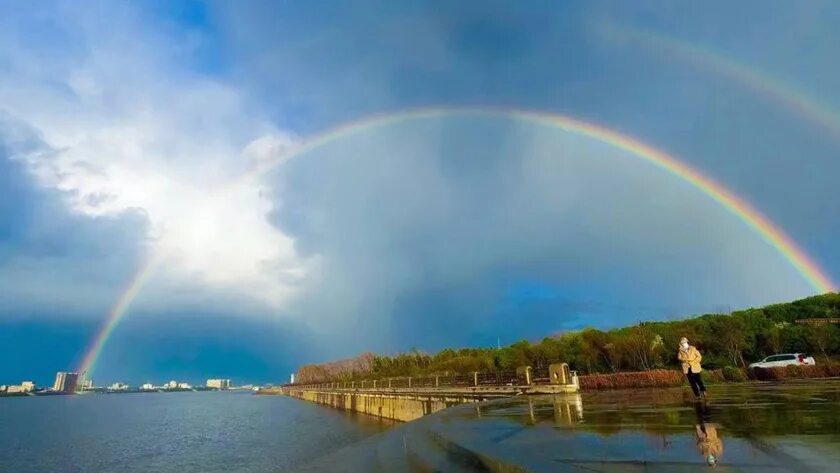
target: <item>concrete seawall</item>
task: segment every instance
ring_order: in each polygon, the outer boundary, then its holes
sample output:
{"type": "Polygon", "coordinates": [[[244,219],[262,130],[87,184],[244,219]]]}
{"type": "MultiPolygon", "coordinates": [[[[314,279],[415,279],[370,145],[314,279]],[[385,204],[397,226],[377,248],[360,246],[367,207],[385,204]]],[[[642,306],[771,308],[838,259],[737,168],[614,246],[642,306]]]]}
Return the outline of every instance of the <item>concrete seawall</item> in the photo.
{"type": "Polygon", "coordinates": [[[297,398],[340,409],[372,415],[388,419],[407,422],[460,403],[478,401],[473,399],[431,395],[412,395],[353,392],[335,392],[300,390],[293,390],[287,395],[297,398]]]}
{"type": "Polygon", "coordinates": [[[455,405],[480,402],[485,400],[524,394],[559,394],[577,392],[574,386],[545,386],[516,386],[465,388],[426,388],[404,389],[329,389],[310,387],[294,387],[286,386],[281,388],[262,390],[258,394],[274,394],[285,395],[339,409],[362,413],[396,421],[408,422],[455,405]]]}

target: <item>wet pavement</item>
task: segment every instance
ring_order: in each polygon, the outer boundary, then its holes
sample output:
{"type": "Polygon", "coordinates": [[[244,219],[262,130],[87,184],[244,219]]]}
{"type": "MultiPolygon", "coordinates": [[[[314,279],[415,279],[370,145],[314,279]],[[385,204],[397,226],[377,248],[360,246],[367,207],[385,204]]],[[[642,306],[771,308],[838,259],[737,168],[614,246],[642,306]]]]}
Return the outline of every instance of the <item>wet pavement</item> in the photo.
{"type": "Polygon", "coordinates": [[[408,471],[581,472],[672,472],[708,470],[758,472],[840,472],[840,379],[776,384],[719,385],[710,387],[708,403],[696,403],[687,388],[608,391],[552,396],[519,397],[478,404],[460,405],[398,427],[334,453],[311,464],[305,471],[408,471]]]}

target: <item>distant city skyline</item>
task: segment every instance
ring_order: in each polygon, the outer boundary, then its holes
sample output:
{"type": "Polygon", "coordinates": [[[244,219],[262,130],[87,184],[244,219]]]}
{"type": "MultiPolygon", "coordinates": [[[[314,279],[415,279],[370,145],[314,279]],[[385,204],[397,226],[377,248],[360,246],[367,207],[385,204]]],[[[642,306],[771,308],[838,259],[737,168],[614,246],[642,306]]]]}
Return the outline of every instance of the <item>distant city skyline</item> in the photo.
{"type": "Polygon", "coordinates": [[[134,385],[120,381],[109,382],[95,385],[92,379],[85,378],[78,373],[58,371],[55,375],[54,381],[48,386],[31,381],[22,381],[18,383],[0,383],[3,388],[2,392],[16,393],[21,392],[31,392],[36,389],[68,394],[74,393],[88,389],[98,389],[121,390],[132,388],[138,388],[145,390],[168,388],[190,389],[195,386],[203,386],[214,389],[225,390],[238,386],[249,386],[253,383],[241,383],[237,385],[233,384],[230,378],[207,378],[201,383],[191,381],[183,381],[171,380],[157,384],[146,382],[134,385]]]}

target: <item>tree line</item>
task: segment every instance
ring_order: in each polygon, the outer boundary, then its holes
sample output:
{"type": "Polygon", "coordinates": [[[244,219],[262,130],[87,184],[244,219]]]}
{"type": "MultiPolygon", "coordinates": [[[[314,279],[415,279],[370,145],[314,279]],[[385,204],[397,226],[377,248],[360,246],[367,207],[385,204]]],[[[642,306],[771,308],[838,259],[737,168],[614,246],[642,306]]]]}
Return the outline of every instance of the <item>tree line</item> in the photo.
{"type": "Polygon", "coordinates": [[[547,337],[535,343],[523,340],[501,348],[448,348],[431,355],[415,349],[394,355],[378,355],[367,353],[354,358],[327,363],[305,365],[298,370],[296,378],[301,383],[361,379],[379,379],[391,377],[444,375],[465,375],[473,372],[505,371],[528,365],[537,370],[546,369],[550,363],[567,362],[572,369],[585,374],[637,371],[677,367],[676,348],[681,337],[685,336],[703,353],[704,365],[709,368],[742,367],[776,353],[807,352],[823,363],[840,355],[840,324],[810,322],[804,324],[803,319],[840,319],[840,294],[831,293],[791,302],[738,311],[728,314],[707,314],[676,321],[653,321],[604,331],[593,328],[566,332],[547,337]]]}

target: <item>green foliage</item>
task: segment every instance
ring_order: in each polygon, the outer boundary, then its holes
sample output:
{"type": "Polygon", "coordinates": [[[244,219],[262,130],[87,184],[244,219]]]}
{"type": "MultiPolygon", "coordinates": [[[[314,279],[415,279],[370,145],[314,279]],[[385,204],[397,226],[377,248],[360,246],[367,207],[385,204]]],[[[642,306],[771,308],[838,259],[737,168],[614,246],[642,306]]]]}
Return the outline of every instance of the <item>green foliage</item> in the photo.
{"type": "Polygon", "coordinates": [[[679,366],[676,356],[679,339],[684,336],[702,352],[704,367],[709,370],[722,369],[721,380],[739,381],[746,377],[744,368],[751,362],[779,352],[805,352],[825,362],[840,354],[840,326],[828,324],[813,325],[797,323],[798,319],[840,318],[840,294],[826,294],[788,303],[738,311],[731,314],[708,314],[682,320],[663,322],[642,322],[637,325],[604,331],[591,328],[561,334],[533,343],[523,340],[502,348],[482,348],[444,349],[433,356],[416,350],[391,356],[365,354],[360,358],[319,365],[309,365],[299,370],[298,379],[309,381],[324,381],[434,375],[467,375],[477,371],[511,371],[520,366],[531,365],[538,377],[552,363],[562,361],[583,374],[672,369],[679,366]]]}
{"type": "Polygon", "coordinates": [[[730,366],[723,367],[722,374],[726,381],[735,382],[740,382],[748,380],[746,373],[744,369],[730,366]]]}

